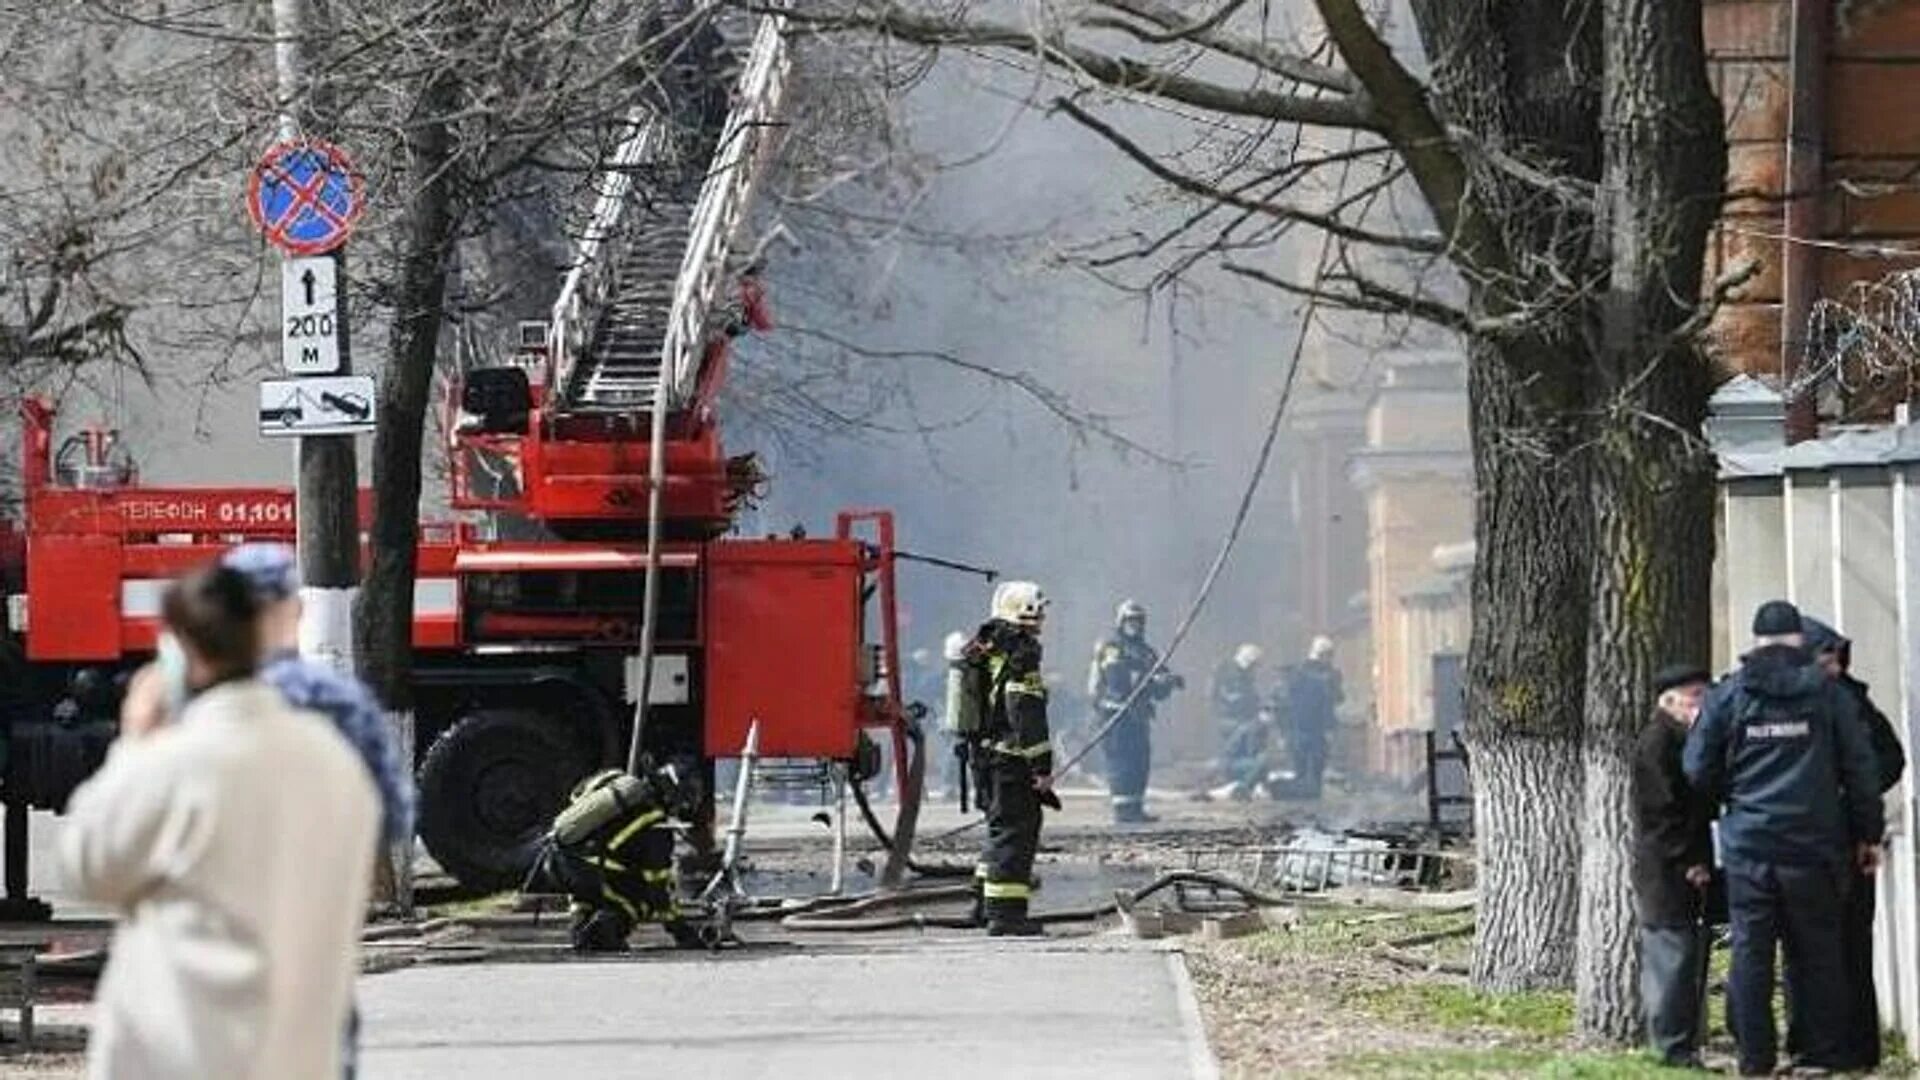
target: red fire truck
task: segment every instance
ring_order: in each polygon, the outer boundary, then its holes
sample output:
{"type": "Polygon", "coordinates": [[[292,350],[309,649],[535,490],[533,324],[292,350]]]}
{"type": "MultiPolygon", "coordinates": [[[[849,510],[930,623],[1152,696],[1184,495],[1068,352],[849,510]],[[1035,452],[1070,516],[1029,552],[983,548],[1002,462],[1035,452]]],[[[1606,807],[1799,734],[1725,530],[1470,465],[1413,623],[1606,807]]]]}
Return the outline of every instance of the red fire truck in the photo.
{"type": "MultiPolygon", "coordinates": [[[[528,335],[522,364],[472,371],[453,383],[448,417],[451,502],[460,519],[423,528],[418,547],[413,664],[423,843],[463,884],[488,890],[521,884],[539,836],[575,782],[593,768],[625,761],[641,679],[642,578],[654,566],[658,595],[644,740],[653,752],[712,760],[736,754],[757,721],[762,756],[874,766],[869,728],[892,732],[896,761],[904,762],[896,632],[893,520],[886,511],[841,512],[829,536],[731,537],[736,511],[763,481],[751,456],[727,457],[713,411],[733,334],[769,325],[756,276],[727,258],[777,127],[787,65],[775,18],[760,23],[722,132],[693,155],[660,114],[636,109],[550,323],[528,335]],[[648,199],[631,197],[636,178],[652,178],[648,199]],[[661,508],[649,543],[650,495],[661,508]]],[[[32,400],[24,408],[22,525],[0,525],[0,576],[8,603],[0,707],[7,905],[0,914],[28,918],[45,910],[27,898],[27,807],[59,810],[111,741],[121,686],[154,649],[161,594],[170,578],[241,540],[294,537],[294,496],[284,489],[146,487],[114,434],[82,431],[57,442],[53,408],[32,400]]]]}

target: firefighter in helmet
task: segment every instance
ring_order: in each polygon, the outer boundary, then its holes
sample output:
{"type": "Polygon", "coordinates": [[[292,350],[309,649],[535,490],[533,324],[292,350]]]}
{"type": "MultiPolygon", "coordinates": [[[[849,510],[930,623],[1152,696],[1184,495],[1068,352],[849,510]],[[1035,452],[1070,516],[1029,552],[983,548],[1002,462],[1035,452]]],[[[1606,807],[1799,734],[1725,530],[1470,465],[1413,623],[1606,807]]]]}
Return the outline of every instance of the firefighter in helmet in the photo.
{"type": "Polygon", "coordinates": [[[1041,634],[1047,601],[1037,584],[1016,580],[998,585],[992,601],[990,618],[965,645],[959,663],[978,688],[968,696],[978,702],[979,717],[969,756],[978,779],[979,801],[986,814],[988,836],[978,869],[977,916],[984,919],[990,936],[1037,936],[1044,931],[1029,914],[1033,866],[1038,847],[1043,806],[1060,807],[1051,787],[1052,754],[1047,715],[1047,693],[1041,670],[1041,634]]]}
{"type": "Polygon", "coordinates": [[[639,777],[614,768],[597,772],[576,786],[565,809],[556,817],[548,838],[545,860],[548,875],[572,897],[571,941],[579,952],[625,952],[630,934],[639,923],[660,923],[680,948],[702,947],[699,932],[683,918],[678,903],[673,857],[675,835],[667,820],[691,821],[699,803],[697,784],[676,765],[644,769],[639,777]]]}
{"type": "Polygon", "coordinates": [[[1104,740],[1113,816],[1117,824],[1150,822],[1156,819],[1145,813],[1144,802],[1151,762],[1150,728],[1158,704],[1186,685],[1182,677],[1163,670],[1156,672],[1160,657],[1146,641],[1146,609],[1135,600],[1126,600],[1117,608],[1115,631],[1097,645],[1089,674],[1088,694],[1095,702],[1099,723],[1112,726],[1104,740]]]}

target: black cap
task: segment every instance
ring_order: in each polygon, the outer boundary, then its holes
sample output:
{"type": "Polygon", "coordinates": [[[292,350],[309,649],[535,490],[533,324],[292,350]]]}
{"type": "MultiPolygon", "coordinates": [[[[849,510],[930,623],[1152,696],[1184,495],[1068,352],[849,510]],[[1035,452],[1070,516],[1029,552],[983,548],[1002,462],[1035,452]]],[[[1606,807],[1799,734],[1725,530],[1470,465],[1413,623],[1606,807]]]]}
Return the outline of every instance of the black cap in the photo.
{"type": "Polygon", "coordinates": [[[1756,612],[1752,629],[1755,636],[1770,637],[1804,633],[1804,626],[1800,612],[1792,603],[1782,600],[1773,600],[1760,605],[1756,612]]]}
{"type": "Polygon", "coordinates": [[[1666,665],[1654,675],[1654,687],[1656,694],[1662,693],[1675,688],[1696,683],[1710,684],[1712,680],[1709,672],[1704,666],[1683,663],[1666,665]]]}

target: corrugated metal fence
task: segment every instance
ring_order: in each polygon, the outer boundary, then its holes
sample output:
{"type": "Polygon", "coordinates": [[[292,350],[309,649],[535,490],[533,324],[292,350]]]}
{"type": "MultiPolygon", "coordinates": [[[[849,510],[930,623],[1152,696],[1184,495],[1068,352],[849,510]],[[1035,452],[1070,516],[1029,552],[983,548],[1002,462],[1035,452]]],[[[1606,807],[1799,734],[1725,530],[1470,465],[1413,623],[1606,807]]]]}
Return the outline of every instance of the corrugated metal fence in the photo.
{"type": "MultiPolygon", "coordinates": [[[[1900,425],[1843,431],[1787,449],[1779,437],[1778,397],[1750,382],[1738,381],[1717,397],[1712,434],[1720,459],[1719,558],[1716,570],[1716,660],[1729,662],[1744,650],[1753,609],[1766,599],[1785,596],[1813,616],[1829,621],[1854,640],[1854,674],[1873,686],[1873,697],[1900,729],[1911,763],[1920,740],[1920,426],[1900,425]]],[[[1886,866],[1878,877],[1877,974],[1884,1024],[1903,1033],[1909,1046],[1920,1046],[1920,836],[1913,764],[1900,785],[1886,796],[1891,838],[1886,866]]]]}

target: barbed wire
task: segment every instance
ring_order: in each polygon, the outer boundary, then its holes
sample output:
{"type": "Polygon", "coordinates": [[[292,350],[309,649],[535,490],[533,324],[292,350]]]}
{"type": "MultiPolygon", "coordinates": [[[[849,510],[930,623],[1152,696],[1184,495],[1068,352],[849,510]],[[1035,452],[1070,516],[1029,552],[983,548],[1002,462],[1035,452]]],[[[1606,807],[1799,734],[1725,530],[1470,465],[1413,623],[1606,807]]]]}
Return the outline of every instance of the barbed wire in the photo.
{"type": "Polygon", "coordinates": [[[1800,367],[1783,392],[1789,402],[1816,395],[1831,387],[1845,399],[1872,392],[1910,376],[1920,365],[1920,268],[1893,272],[1879,279],[1853,283],[1840,298],[1819,298],[1809,311],[1800,367]]]}

